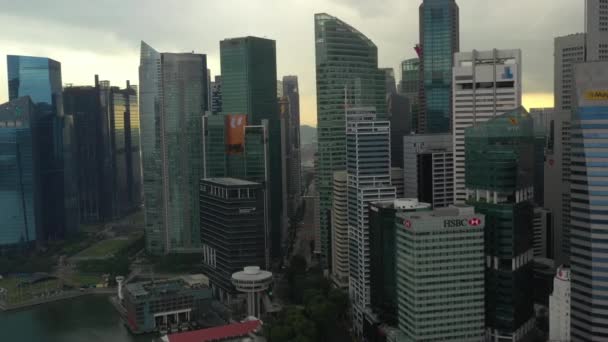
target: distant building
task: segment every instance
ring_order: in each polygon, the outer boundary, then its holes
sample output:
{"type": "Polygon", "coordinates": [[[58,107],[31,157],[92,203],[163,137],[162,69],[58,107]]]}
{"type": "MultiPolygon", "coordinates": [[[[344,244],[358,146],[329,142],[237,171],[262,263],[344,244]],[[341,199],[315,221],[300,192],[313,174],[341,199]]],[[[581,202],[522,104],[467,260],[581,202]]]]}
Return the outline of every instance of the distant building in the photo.
{"type": "Polygon", "coordinates": [[[396,193],[397,198],[403,198],[404,196],[404,173],[402,168],[398,167],[391,167],[391,184],[395,187],[396,193]]]}
{"type": "Polygon", "coordinates": [[[74,119],[77,171],[79,194],[80,222],[93,223],[104,222],[118,218],[135,210],[143,203],[142,192],[139,109],[137,97],[137,90],[128,83],[126,88],[111,87],[108,81],[100,81],[96,75],[94,86],[70,86],[65,88],[63,95],[65,113],[71,115],[74,119]]]}
{"type": "Polygon", "coordinates": [[[263,184],[232,178],[208,178],[200,181],[200,233],[202,244],[204,268],[216,296],[223,300],[228,300],[237,293],[231,281],[232,274],[250,265],[266,266],[265,254],[267,244],[265,219],[266,211],[263,184]]]}
{"type": "Polygon", "coordinates": [[[556,110],[571,110],[575,105],[574,64],[585,61],[585,47],[586,36],[583,32],[566,36],[556,37],[554,41],[554,101],[556,110]]]}
{"type": "Polygon", "coordinates": [[[427,134],[438,133],[447,133],[451,131],[452,105],[452,63],[454,54],[459,51],[459,9],[455,0],[424,0],[419,8],[419,41],[421,45],[419,55],[421,61],[420,66],[422,78],[420,93],[420,109],[418,119],[418,132],[427,134]]]}
{"type": "Polygon", "coordinates": [[[551,211],[545,208],[535,207],[534,210],[533,233],[533,246],[534,258],[544,258],[553,259],[553,254],[552,217],[551,211]]]}
{"type": "Polygon", "coordinates": [[[204,320],[211,310],[212,293],[207,278],[202,275],[191,275],[167,280],[160,280],[132,283],[125,285],[123,291],[123,305],[126,311],[125,324],[132,333],[136,334],[156,332],[162,329],[169,329],[173,326],[177,327],[181,324],[196,321],[204,320]]]}
{"type": "Polygon", "coordinates": [[[376,45],[366,36],[340,19],[325,13],[317,13],[315,17],[316,80],[317,98],[318,166],[316,176],[316,188],[319,194],[319,220],[321,268],[328,268],[331,256],[331,234],[330,223],[334,172],[346,169],[345,123],[344,105],[360,107],[370,106],[375,108],[378,118],[382,120],[386,118],[386,96],[385,75],[378,67],[378,51],[376,45]]]}
{"type": "Polygon", "coordinates": [[[553,284],[553,292],[549,298],[549,341],[556,342],[567,342],[571,341],[570,327],[571,323],[570,312],[571,314],[571,278],[570,269],[564,266],[560,266],[557,270],[553,284]]]}
{"type": "Polygon", "coordinates": [[[349,263],[349,240],[347,214],[347,171],[338,171],[334,173],[333,182],[333,187],[331,219],[332,243],[331,249],[332,253],[331,267],[332,271],[332,279],[336,286],[343,289],[348,289],[349,263]]]}
{"type": "Polygon", "coordinates": [[[202,121],[203,113],[208,110],[207,73],[206,55],[190,53],[160,53],[142,41],[139,72],[141,133],[145,216],[146,250],[152,254],[164,254],[178,252],[200,252],[200,238],[198,200],[198,184],[203,175],[202,142],[202,121]],[[172,96],[172,94],[181,94],[184,96],[172,96]]]}
{"type": "Polygon", "coordinates": [[[421,203],[416,199],[407,199],[401,198],[393,200],[374,202],[370,204],[368,233],[370,238],[370,274],[371,306],[373,310],[379,317],[379,321],[393,326],[397,325],[396,255],[396,238],[395,221],[397,213],[407,213],[431,210],[431,205],[427,203],[421,203]]]}
{"type": "Polygon", "coordinates": [[[0,252],[15,249],[25,249],[34,245],[42,233],[42,218],[39,214],[44,204],[42,200],[43,187],[38,186],[42,175],[39,167],[40,156],[35,153],[38,143],[35,128],[35,121],[37,116],[36,107],[27,95],[13,100],[0,106],[0,169],[3,170],[0,179],[0,222],[2,222],[2,232],[0,236],[0,252]]]}
{"type": "Polygon", "coordinates": [[[416,132],[418,128],[418,117],[420,113],[420,58],[412,58],[412,59],[408,59],[401,62],[401,80],[398,91],[400,94],[406,97],[409,103],[410,113],[410,132],[416,132]]]}
{"type": "Polygon", "coordinates": [[[602,0],[585,0],[586,47],[586,61],[602,61],[608,59],[608,17],[606,16],[608,7],[606,2],[602,0]]]}
{"type": "Polygon", "coordinates": [[[411,133],[412,132],[411,117],[411,106],[407,97],[396,93],[387,94],[387,106],[390,124],[391,124],[391,166],[403,168],[403,137],[411,133]]]}
{"type": "Polygon", "coordinates": [[[475,207],[475,211],[484,215],[486,219],[485,236],[486,269],[485,286],[486,307],[485,311],[486,337],[492,340],[508,338],[515,342],[525,340],[534,328],[535,323],[533,301],[533,244],[534,148],[534,133],[532,120],[524,108],[519,108],[466,129],[465,138],[467,203],[475,207]]]}
{"type": "Polygon", "coordinates": [[[44,203],[36,214],[39,226],[39,233],[37,238],[42,241],[62,239],[79,229],[78,188],[76,174],[73,117],[64,114],[62,94],[61,63],[48,58],[8,55],[7,59],[9,100],[14,100],[28,95],[36,108],[36,113],[30,118],[36,140],[33,152],[37,157],[38,162],[34,167],[39,170],[41,178],[35,186],[39,188],[40,200],[44,203]]]}
{"type": "Polygon", "coordinates": [[[454,193],[452,141],[452,134],[423,134],[419,135],[414,134],[403,137],[404,153],[404,196],[408,198],[416,198],[422,201],[432,204],[433,208],[437,208],[446,207],[453,203],[454,193]]]}
{"type": "Polygon", "coordinates": [[[363,332],[364,311],[371,304],[370,291],[370,244],[368,230],[369,203],[378,201],[395,199],[395,187],[391,185],[390,152],[390,123],[386,121],[377,121],[375,113],[361,109],[352,111],[358,114],[347,113],[346,140],[347,180],[347,219],[348,225],[350,269],[349,274],[349,295],[351,300],[353,313],[353,324],[356,335],[361,336],[363,332]]]}
{"type": "Polygon", "coordinates": [[[214,82],[211,82],[211,102],[210,109],[213,114],[217,114],[223,111],[222,102],[222,76],[215,76],[214,82]]]}
{"type": "Polygon", "coordinates": [[[287,206],[287,215],[291,218],[294,216],[301,204],[302,187],[302,183],[300,136],[300,103],[298,81],[297,76],[284,76],[282,83],[284,96],[288,98],[288,111],[284,119],[286,123],[285,132],[286,143],[284,146],[284,153],[287,159],[285,174],[286,174],[286,190],[288,199],[287,206]]]}
{"type": "Polygon", "coordinates": [[[508,111],[520,107],[522,102],[521,69],[522,64],[521,50],[500,50],[495,49],[486,51],[461,52],[454,55],[453,82],[453,133],[454,171],[454,203],[464,203],[466,199],[465,186],[466,171],[465,158],[465,129],[472,126],[476,126],[508,111]]]}
{"type": "Polygon", "coordinates": [[[396,237],[396,285],[399,329],[405,334],[405,341],[441,340],[448,341],[481,341],[484,337],[484,230],[486,218],[471,207],[451,207],[426,212],[398,213],[394,225],[396,237]]]}
{"type": "Polygon", "coordinates": [[[390,94],[396,93],[397,90],[394,69],[392,68],[380,68],[381,71],[384,72],[386,93],[387,95],[390,94]]]}

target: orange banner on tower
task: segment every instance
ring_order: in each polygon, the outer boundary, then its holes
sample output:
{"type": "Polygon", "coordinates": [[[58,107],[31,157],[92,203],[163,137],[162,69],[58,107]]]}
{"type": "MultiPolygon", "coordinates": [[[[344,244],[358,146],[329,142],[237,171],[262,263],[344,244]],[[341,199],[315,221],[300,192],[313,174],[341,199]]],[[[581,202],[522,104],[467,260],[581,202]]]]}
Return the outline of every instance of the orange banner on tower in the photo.
{"type": "Polygon", "coordinates": [[[244,149],[245,127],[247,124],[247,115],[241,114],[227,114],[225,120],[225,129],[227,154],[233,155],[243,153],[244,149]]]}

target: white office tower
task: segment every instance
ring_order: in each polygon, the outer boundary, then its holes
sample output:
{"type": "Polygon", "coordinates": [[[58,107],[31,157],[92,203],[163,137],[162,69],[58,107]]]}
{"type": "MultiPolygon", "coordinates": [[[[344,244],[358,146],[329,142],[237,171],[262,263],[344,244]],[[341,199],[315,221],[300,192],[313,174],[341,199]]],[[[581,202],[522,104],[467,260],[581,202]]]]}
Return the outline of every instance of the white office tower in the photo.
{"type": "Polygon", "coordinates": [[[366,307],[370,305],[370,259],[368,222],[369,218],[369,203],[395,199],[395,187],[391,185],[390,144],[390,121],[376,121],[373,108],[365,114],[360,110],[350,110],[347,115],[346,134],[347,195],[347,217],[348,223],[350,268],[349,273],[349,295],[351,302],[354,331],[357,336],[362,336],[363,328],[363,317],[366,307]]]}
{"type": "Polygon", "coordinates": [[[486,121],[507,111],[512,110],[521,106],[521,50],[494,50],[485,51],[460,52],[454,54],[453,81],[453,121],[454,181],[454,201],[458,204],[464,203],[466,199],[465,178],[465,141],[464,134],[466,128],[486,121]]]}
{"type": "Polygon", "coordinates": [[[549,296],[549,342],[570,342],[570,291],[571,287],[570,278],[570,269],[564,266],[560,266],[557,271],[554,281],[553,293],[549,296]]]}
{"type": "Polygon", "coordinates": [[[604,0],[586,0],[585,18],[587,38],[587,61],[601,61],[608,60],[608,1],[604,0]]]}
{"type": "Polygon", "coordinates": [[[452,134],[446,133],[444,134],[413,134],[404,136],[403,140],[404,148],[404,197],[409,198],[416,198],[423,202],[431,203],[433,209],[446,207],[454,203],[454,170],[452,146],[452,134]]]}
{"type": "Polygon", "coordinates": [[[346,171],[334,171],[333,182],[332,208],[331,215],[332,239],[332,280],[337,287],[344,289],[348,288],[349,263],[349,242],[347,216],[347,175],[346,171]]]}
{"type": "Polygon", "coordinates": [[[575,103],[574,98],[574,64],[585,61],[585,33],[577,33],[555,38],[554,43],[554,96],[555,109],[560,110],[568,110],[572,109],[575,103]]]}

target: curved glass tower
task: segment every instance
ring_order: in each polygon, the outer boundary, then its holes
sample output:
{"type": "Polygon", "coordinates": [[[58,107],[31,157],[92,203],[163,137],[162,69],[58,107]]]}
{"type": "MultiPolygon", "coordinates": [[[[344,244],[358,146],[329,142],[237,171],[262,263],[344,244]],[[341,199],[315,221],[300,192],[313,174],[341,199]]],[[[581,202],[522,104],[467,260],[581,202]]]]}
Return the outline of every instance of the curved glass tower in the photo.
{"type": "Polygon", "coordinates": [[[421,108],[418,123],[419,133],[446,133],[450,131],[451,123],[451,95],[453,54],[459,51],[459,8],[454,0],[424,0],[419,9],[419,24],[420,42],[422,46],[422,61],[421,66],[423,82],[420,92],[421,100],[421,108]]]}
{"type": "Polygon", "coordinates": [[[333,172],[346,169],[345,158],[345,103],[356,107],[369,106],[375,107],[378,119],[384,119],[386,115],[385,95],[386,91],[384,72],[378,69],[378,55],[376,45],[359,31],[337,18],[324,13],[315,15],[316,84],[317,94],[318,165],[317,174],[317,186],[320,198],[320,225],[321,245],[314,248],[321,253],[321,262],[323,267],[328,267],[331,258],[330,243],[330,222],[332,202],[333,172]]]}

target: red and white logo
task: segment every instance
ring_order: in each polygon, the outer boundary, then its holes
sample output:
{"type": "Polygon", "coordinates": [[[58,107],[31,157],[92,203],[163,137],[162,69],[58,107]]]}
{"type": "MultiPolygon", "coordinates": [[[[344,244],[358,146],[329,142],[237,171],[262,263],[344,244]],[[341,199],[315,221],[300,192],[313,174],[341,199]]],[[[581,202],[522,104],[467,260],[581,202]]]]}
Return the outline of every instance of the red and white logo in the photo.
{"type": "Polygon", "coordinates": [[[410,228],[412,227],[412,224],[410,220],[405,220],[404,223],[405,228],[409,229],[410,228]]]}
{"type": "Polygon", "coordinates": [[[481,219],[477,218],[471,218],[470,220],[469,218],[468,224],[471,226],[479,226],[481,223],[481,219]]]}

